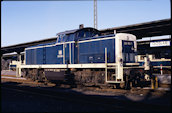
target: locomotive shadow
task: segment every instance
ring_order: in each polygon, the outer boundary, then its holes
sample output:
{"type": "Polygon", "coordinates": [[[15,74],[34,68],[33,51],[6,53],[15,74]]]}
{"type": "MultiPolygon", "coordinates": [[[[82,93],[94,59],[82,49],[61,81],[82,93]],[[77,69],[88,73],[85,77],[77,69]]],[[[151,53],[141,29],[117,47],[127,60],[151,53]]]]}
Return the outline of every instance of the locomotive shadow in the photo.
{"type": "MultiPolygon", "coordinates": [[[[71,87],[63,88],[62,89],[58,83],[56,86],[52,86],[40,87],[41,86],[34,87],[27,85],[20,85],[23,83],[13,82],[3,82],[2,84],[1,82],[1,87],[6,86],[10,86],[11,88],[23,90],[27,91],[34,92],[42,94],[55,96],[58,97],[64,97],[64,100],[67,101],[75,101],[87,103],[89,104],[90,103],[96,106],[103,107],[104,107],[105,110],[110,111],[115,111],[117,106],[118,106],[120,110],[122,107],[122,112],[136,112],[140,111],[145,112],[171,112],[171,101],[170,103],[171,97],[171,90],[169,91],[163,92],[163,94],[161,96],[157,97],[154,98],[152,94],[153,92],[154,94],[155,90],[149,90],[144,96],[141,100],[135,101],[133,95],[133,99],[127,96],[131,94],[131,90],[127,91],[127,93],[119,95],[111,96],[113,95],[86,94],[83,92],[77,91],[72,89],[74,88],[71,87]]],[[[58,98],[54,98],[57,99],[58,101],[58,98]]]]}

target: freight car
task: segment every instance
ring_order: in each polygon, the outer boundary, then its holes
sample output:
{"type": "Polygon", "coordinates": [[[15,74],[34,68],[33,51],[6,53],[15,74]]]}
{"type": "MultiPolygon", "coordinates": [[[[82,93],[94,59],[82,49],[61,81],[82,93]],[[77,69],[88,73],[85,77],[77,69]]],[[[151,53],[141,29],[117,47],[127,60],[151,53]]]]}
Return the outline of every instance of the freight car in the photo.
{"type": "Polygon", "coordinates": [[[53,43],[42,44],[40,45],[29,47],[25,49],[25,59],[26,63],[20,67],[24,74],[24,77],[29,78],[33,80],[44,81],[48,80],[51,81],[64,81],[68,83],[74,84],[93,85],[109,85],[124,86],[131,82],[135,85],[139,85],[140,81],[145,81],[144,77],[143,68],[140,68],[136,58],[137,51],[136,38],[133,34],[121,33],[106,35],[101,35],[101,32],[93,28],[87,28],[82,28],[74,30],[62,32],[57,34],[57,41],[53,43]]]}

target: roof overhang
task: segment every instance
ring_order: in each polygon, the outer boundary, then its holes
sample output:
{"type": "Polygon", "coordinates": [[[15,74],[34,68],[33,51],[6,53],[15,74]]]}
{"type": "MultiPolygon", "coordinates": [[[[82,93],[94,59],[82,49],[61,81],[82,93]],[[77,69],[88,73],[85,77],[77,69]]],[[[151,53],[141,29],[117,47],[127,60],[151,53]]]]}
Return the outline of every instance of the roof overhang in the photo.
{"type": "MultiPolygon", "coordinates": [[[[116,33],[130,33],[136,35],[137,39],[141,39],[143,37],[150,37],[155,36],[170,35],[171,33],[171,22],[170,24],[171,19],[162,19],[164,20],[160,20],[148,22],[136,24],[124,26],[111,28],[99,30],[100,31],[105,34],[113,34],[114,32],[115,29],[116,31],[116,33]]],[[[24,43],[14,45],[3,47],[1,49],[1,54],[9,53],[13,52],[17,52],[18,53],[23,52],[25,48],[36,45],[41,44],[55,42],[57,38],[58,37],[53,37],[51,38],[40,40],[24,43]]]]}

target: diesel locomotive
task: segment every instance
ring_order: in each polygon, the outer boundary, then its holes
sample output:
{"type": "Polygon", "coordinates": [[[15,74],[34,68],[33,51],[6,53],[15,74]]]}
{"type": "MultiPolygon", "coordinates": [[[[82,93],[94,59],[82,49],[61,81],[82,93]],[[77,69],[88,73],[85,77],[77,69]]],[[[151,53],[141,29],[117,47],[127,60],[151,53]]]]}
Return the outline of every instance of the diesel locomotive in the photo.
{"type": "Polygon", "coordinates": [[[23,77],[29,78],[33,80],[44,81],[54,81],[58,82],[63,81],[67,83],[75,84],[90,85],[110,85],[108,86],[114,85],[123,87],[130,82],[134,85],[139,85],[141,81],[146,81],[144,75],[143,68],[140,67],[137,61],[137,53],[136,36],[126,33],[116,33],[108,35],[102,35],[101,32],[93,28],[88,27],[57,33],[57,41],[52,43],[41,44],[36,46],[32,46],[25,49],[25,64],[20,65],[20,68],[23,73],[23,77]]]}

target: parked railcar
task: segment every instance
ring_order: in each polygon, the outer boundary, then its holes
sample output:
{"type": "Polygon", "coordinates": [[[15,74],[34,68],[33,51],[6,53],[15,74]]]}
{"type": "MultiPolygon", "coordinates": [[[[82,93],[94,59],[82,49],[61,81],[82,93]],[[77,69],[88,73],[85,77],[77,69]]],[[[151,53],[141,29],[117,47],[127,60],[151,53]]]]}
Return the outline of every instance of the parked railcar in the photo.
{"type": "Polygon", "coordinates": [[[43,81],[47,79],[50,80],[56,80],[54,81],[64,80],[68,82],[87,85],[92,85],[111,84],[119,86],[119,85],[124,86],[125,82],[127,85],[130,80],[133,84],[138,85],[144,78],[143,69],[139,67],[139,63],[137,63],[136,58],[137,47],[136,44],[136,38],[134,35],[125,33],[120,33],[102,36],[100,32],[93,28],[84,28],[58,33],[57,36],[57,42],[55,43],[42,44],[40,45],[30,47],[25,49],[25,58],[26,64],[19,66],[25,74],[25,77],[35,80],[43,81]]]}
{"type": "MultiPolygon", "coordinates": [[[[167,74],[171,74],[171,59],[167,58],[156,58],[155,55],[151,54],[147,54],[148,57],[150,61],[150,65],[152,66],[153,70],[152,70],[154,74],[162,74],[160,73],[167,74]]],[[[144,62],[144,57],[146,57],[146,55],[137,55],[138,59],[138,62],[140,66],[144,66],[145,60],[144,62]]]]}

